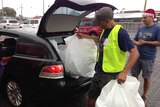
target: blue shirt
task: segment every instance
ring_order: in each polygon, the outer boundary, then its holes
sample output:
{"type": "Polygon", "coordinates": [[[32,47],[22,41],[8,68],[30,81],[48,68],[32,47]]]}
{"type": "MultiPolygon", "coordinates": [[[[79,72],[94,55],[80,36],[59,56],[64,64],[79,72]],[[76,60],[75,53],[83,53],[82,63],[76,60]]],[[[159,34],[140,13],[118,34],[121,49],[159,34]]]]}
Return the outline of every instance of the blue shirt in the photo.
{"type": "MultiPolygon", "coordinates": [[[[145,41],[160,41],[160,26],[159,26],[156,24],[152,25],[154,26],[148,27],[144,26],[138,30],[138,31],[134,39],[135,40],[137,41],[141,39],[145,41]]],[[[140,45],[142,46],[137,46],[138,52],[139,50],[140,58],[140,59],[147,60],[151,60],[156,58],[156,54],[157,50],[156,46],[152,45],[140,45]]]]}
{"type": "MultiPolygon", "coordinates": [[[[121,28],[120,29],[118,33],[118,44],[120,49],[125,52],[128,51],[130,51],[133,47],[134,49],[134,44],[132,42],[129,36],[129,35],[125,29],[121,28]]],[[[103,43],[106,38],[108,38],[108,36],[110,33],[112,29],[113,28],[109,29],[106,29],[103,34],[101,40],[99,44],[99,48],[102,49],[103,49],[103,43]]],[[[101,71],[99,72],[103,71],[102,68],[102,62],[103,56],[103,52],[104,51],[100,52],[98,61],[96,65],[96,71],[101,71]]]]}

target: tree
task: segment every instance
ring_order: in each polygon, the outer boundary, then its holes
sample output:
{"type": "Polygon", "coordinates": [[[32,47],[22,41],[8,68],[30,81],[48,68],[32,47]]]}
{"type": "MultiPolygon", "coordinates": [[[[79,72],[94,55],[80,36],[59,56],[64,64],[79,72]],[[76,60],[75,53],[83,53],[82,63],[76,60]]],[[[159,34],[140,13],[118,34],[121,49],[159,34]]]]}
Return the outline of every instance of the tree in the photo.
{"type": "Polygon", "coordinates": [[[2,8],[0,11],[2,15],[2,11],[3,13],[3,15],[11,17],[16,17],[16,12],[13,8],[7,7],[3,7],[3,11],[2,8]]]}

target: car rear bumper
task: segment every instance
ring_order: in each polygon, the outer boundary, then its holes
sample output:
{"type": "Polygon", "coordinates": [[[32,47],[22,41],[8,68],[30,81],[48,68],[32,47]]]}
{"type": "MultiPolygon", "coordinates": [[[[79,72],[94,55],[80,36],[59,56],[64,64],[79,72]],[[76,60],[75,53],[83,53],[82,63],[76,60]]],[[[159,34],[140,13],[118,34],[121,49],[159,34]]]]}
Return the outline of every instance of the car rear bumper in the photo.
{"type": "Polygon", "coordinates": [[[55,102],[61,101],[60,102],[66,99],[67,97],[67,99],[78,94],[80,95],[86,93],[88,90],[90,86],[91,81],[90,80],[90,79],[87,80],[76,85],[68,85],[66,81],[62,79],[61,80],[57,80],[53,82],[54,81],[46,81],[46,80],[40,83],[39,87],[34,90],[32,88],[32,93],[30,95],[31,99],[34,100],[38,101],[42,101],[46,102],[47,101],[52,102],[56,101],[55,102]]]}

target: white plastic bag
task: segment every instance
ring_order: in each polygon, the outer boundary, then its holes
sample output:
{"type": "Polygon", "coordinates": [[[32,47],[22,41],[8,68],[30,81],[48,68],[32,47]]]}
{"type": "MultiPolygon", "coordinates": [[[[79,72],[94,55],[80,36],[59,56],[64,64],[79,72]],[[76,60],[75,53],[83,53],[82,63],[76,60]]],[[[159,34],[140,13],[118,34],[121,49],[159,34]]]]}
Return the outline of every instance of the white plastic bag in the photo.
{"type": "Polygon", "coordinates": [[[63,57],[62,59],[65,65],[65,70],[71,74],[78,76],[90,77],[94,77],[93,76],[95,72],[94,70],[96,62],[97,48],[93,40],[87,39],[78,39],[78,37],[73,35],[74,36],[72,36],[65,38],[66,48],[61,54],[63,57]],[[65,59],[64,57],[65,55],[65,59]]]}
{"type": "Polygon", "coordinates": [[[103,87],[101,93],[96,102],[96,107],[145,107],[144,102],[138,92],[139,87],[140,83],[136,78],[131,76],[127,76],[127,79],[125,83],[120,85],[121,84],[118,84],[116,80],[111,80],[108,84],[103,87]]]}

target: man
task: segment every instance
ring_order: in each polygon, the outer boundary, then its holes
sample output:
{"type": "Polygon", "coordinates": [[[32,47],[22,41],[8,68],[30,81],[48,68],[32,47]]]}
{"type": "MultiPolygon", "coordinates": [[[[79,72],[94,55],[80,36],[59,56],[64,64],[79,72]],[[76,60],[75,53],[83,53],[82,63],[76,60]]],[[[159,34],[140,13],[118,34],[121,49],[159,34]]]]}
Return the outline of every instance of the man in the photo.
{"type": "Polygon", "coordinates": [[[92,82],[88,95],[88,99],[87,103],[88,107],[95,107],[95,104],[96,100],[100,94],[101,90],[109,81],[113,79],[117,79],[117,82],[120,83],[120,84],[125,82],[126,81],[126,77],[128,73],[131,68],[135,63],[139,56],[139,54],[137,50],[134,46],[134,45],[130,39],[128,34],[121,26],[116,24],[113,18],[113,14],[114,16],[112,9],[108,7],[104,7],[97,11],[95,17],[95,21],[98,25],[104,29],[99,37],[90,36],[85,34],[77,33],[77,36],[80,38],[84,38],[93,39],[99,46],[99,51],[98,60],[95,69],[96,72],[92,80],[92,82]],[[126,53],[128,50],[130,53],[128,60],[127,64],[126,62],[127,55],[126,53]]]}
{"type": "Polygon", "coordinates": [[[153,71],[153,67],[156,56],[156,50],[157,52],[156,46],[159,46],[160,44],[160,27],[154,23],[154,18],[156,18],[155,11],[153,9],[149,9],[145,11],[142,18],[144,25],[143,27],[139,29],[134,39],[133,43],[138,46],[137,47],[137,48],[140,54],[140,56],[137,62],[134,66],[132,70],[131,71],[132,75],[136,77],[138,79],[141,69],[142,71],[142,76],[144,79],[144,88],[142,97],[146,105],[146,100],[148,91],[151,84],[151,80],[150,78],[153,71]]]}

